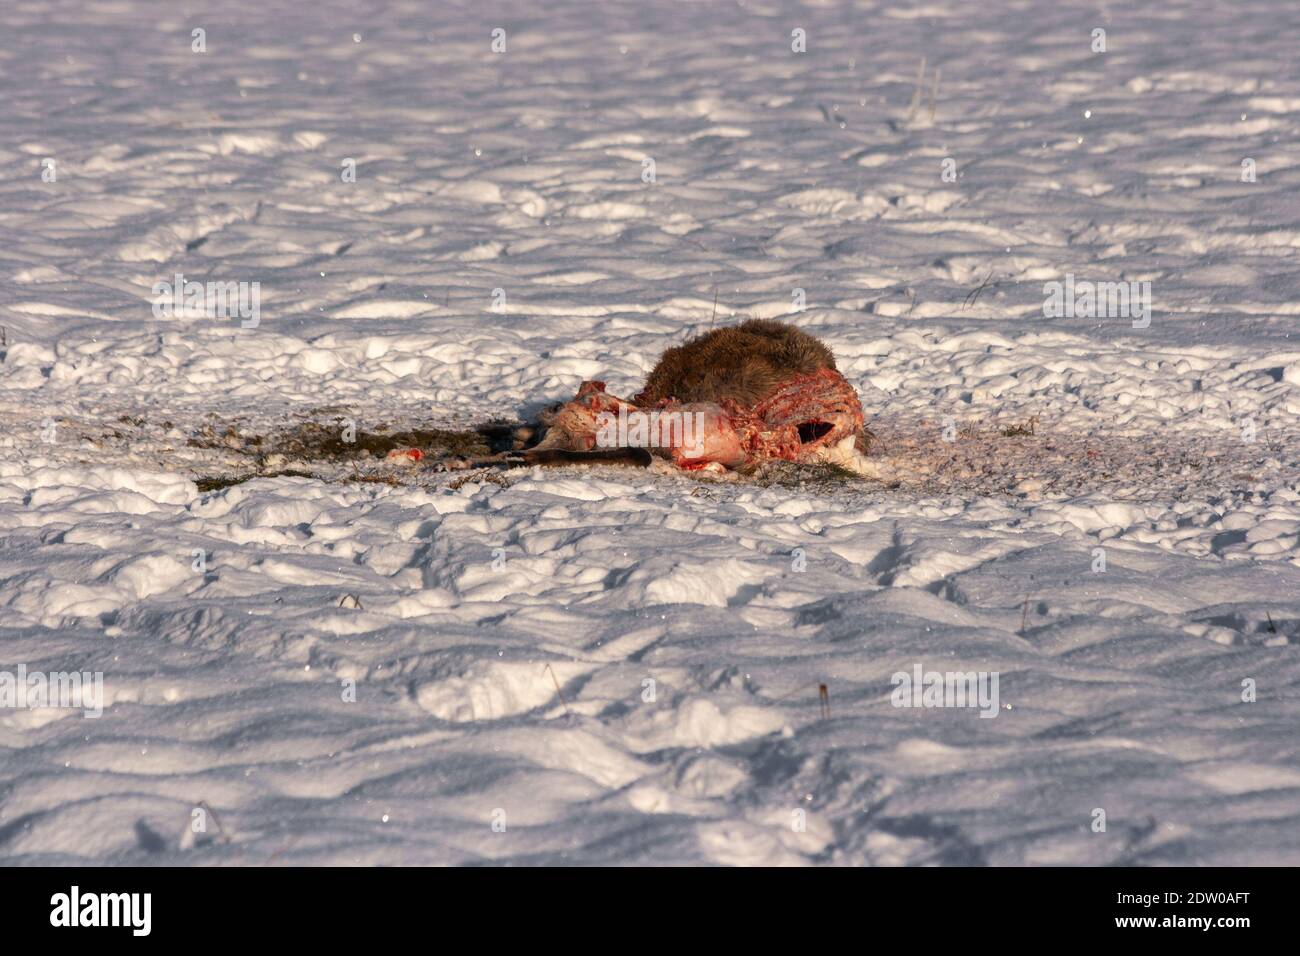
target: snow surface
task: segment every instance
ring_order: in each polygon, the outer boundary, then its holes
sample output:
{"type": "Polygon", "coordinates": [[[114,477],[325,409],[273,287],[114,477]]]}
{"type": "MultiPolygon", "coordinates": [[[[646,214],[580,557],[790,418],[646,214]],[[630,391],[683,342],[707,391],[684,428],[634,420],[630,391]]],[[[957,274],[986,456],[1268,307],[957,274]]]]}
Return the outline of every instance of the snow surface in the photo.
{"type": "Polygon", "coordinates": [[[53,708],[0,710],[0,860],[25,863],[1265,864],[1300,863],[1300,166],[1296,162],[1298,5],[1269,2],[616,2],[164,3],[7,4],[0,39],[0,326],[0,671],[103,671],[104,716],[53,708]],[[513,472],[497,483],[392,466],[395,485],[276,476],[200,494],[194,479],[248,469],[238,441],[189,444],[197,434],[262,434],[296,421],[350,417],[365,429],[525,418],[593,376],[630,395],[666,346],[744,316],[787,318],[828,342],[880,437],[877,481],[792,487],[608,469],[513,472]],[[174,276],[262,284],[260,326],[191,314],[155,319],[152,286],[174,276]],[[915,667],[1000,674],[1000,710],[894,708],[890,675],[915,667]],[[1151,281],[1153,320],[1043,318],[1044,282],[1151,281]],[[927,95],[909,112],[922,56],[927,95]],[[932,120],[927,90],[942,71],[932,120]]]}

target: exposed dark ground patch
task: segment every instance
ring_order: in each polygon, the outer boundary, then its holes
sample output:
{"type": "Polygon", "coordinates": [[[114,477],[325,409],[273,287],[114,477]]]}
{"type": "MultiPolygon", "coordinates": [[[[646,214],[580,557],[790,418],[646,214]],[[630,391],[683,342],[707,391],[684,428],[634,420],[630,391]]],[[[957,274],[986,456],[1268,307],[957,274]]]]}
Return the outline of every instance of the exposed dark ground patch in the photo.
{"type": "MultiPolygon", "coordinates": [[[[707,472],[679,472],[677,477],[695,486],[727,483],[788,489],[793,493],[972,498],[1005,496],[1034,499],[1099,495],[1115,501],[1180,501],[1238,495],[1294,485],[1300,470],[1300,437],[1264,429],[1249,443],[1233,430],[1193,431],[1172,428],[1145,435],[1071,432],[1031,418],[975,420],[952,427],[951,420],[880,414],[869,422],[877,437],[868,457],[873,473],[865,478],[831,465],[766,461],[721,478],[707,472]]],[[[37,448],[88,466],[109,458],[155,464],[192,477],[203,491],[219,490],[258,477],[304,477],[339,483],[355,482],[436,488],[463,474],[474,459],[525,449],[536,437],[536,428],[500,419],[481,424],[452,425],[401,418],[348,433],[349,423],[363,417],[351,408],[317,407],[260,419],[210,417],[182,433],[168,420],[118,412],[95,419],[81,416],[59,417],[59,444],[37,448]],[[390,451],[420,450],[421,459],[386,458],[390,451]]],[[[611,464],[547,462],[578,475],[611,464]]],[[[513,455],[489,468],[473,468],[478,475],[528,463],[513,455]]],[[[658,462],[652,472],[668,477],[658,462]]]]}
{"type": "Polygon", "coordinates": [[[481,457],[512,449],[519,444],[516,434],[518,426],[495,421],[473,429],[407,428],[390,432],[350,429],[348,419],[340,416],[331,421],[306,421],[262,434],[242,431],[236,424],[209,423],[185,442],[189,447],[225,450],[249,458],[249,471],[196,477],[196,484],[201,492],[218,490],[261,477],[298,477],[396,485],[404,483],[395,469],[382,469],[389,453],[418,449],[428,462],[481,457]],[[352,470],[341,475],[281,466],[289,462],[307,467],[313,464],[350,465],[352,470]]]}
{"type": "Polygon", "coordinates": [[[241,475],[201,477],[195,479],[197,489],[202,493],[220,490],[240,484],[258,477],[296,477],[311,478],[316,477],[308,472],[291,469],[271,472],[253,473],[241,475]]]}
{"type": "Polygon", "coordinates": [[[229,448],[267,457],[278,454],[291,459],[314,460],[341,460],[361,458],[383,458],[393,451],[419,449],[429,458],[483,456],[514,447],[513,432],[515,426],[500,422],[489,423],[470,430],[454,430],[439,428],[412,428],[389,432],[352,429],[350,434],[346,419],[339,418],[332,422],[304,422],[267,434],[243,434],[235,425],[219,426],[210,423],[186,441],[189,446],[229,448]]]}

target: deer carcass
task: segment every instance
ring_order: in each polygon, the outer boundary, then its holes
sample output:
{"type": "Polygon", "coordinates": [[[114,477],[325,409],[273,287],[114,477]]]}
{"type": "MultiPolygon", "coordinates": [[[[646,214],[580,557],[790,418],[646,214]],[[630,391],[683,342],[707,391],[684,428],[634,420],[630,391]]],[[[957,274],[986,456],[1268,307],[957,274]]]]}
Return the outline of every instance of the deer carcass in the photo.
{"type": "Polygon", "coordinates": [[[643,390],[629,401],[608,393],[602,381],[583,382],[575,398],[542,416],[545,433],[538,445],[523,454],[526,462],[541,464],[603,461],[648,464],[655,453],[684,469],[734,470],[769,458],[803,462],[828,461],[862,473],[870,437],[856,391],[837,371],[832,353],[814,337],[792,326],[769,320],[750,320],[742,325],[713,331],[665,353],[650,374],[643,390]]]}

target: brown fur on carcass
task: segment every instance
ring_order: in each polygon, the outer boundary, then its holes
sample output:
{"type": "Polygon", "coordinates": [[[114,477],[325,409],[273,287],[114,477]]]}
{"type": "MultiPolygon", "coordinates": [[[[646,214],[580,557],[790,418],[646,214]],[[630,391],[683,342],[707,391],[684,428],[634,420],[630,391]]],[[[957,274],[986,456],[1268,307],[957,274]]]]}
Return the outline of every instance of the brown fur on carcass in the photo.
{"type": "MultiPolygon", "coordinates": [[[[831,351],[811,334],[777,321],[754,319],[737,326],[714,330],[665,352],[647,379],[645,388],[629,402],[607,393],[603,381],[584,381],[575,400],[557,405],[540,413],[540,422],[545,434],[535,447],[521,452],[526,463],[550,464],[577,463],[582,456],[611,463],[631,464],[609,450],[593,451],[600,413],[616,414],[621,407],[654,409],[665,403],[678,405],[707,404],[732,407],[744,417],[774,401],[783,406],[785,415],[807,412],[781,390],[826,387],[827,381],[818,374],[829,374],[847,390],[860,421],[862,412],[851,386],[840,377],[831,351]],[[809,379],[821,384],[808,386],[809,379]]],[[[770,454],[781,440],[815,448],[821,438],[834,430],[833,422],[814,417],[797,424],[797,434],[766,438],[770,454]]],[[[872,434],[860,425],[853,434],[857,451],[866,455],[872,434]]],[[[835,397],[832,389],[815,400],[831,402],[826,414],[839,415],[845,410],[830,411],[844,396],[835,397]]],[[[789,426],[794,422],[776,422],[770,424],[789,426]]]]}
{"type": "Polygon", "coordinates": [[[727,398],[740,405],[752,406],[768,395],[778,385],[798,375],[814,372],[823,368],[836,369],[833,355],[825,345],[804,331],[772,320],[754,319],[737,326],[714,330],[681,346],[666,350],[648,377],[644,390],[633,400],[638,405],[649,406],[667,398],[683,402],[720,402],[727,398]]]}

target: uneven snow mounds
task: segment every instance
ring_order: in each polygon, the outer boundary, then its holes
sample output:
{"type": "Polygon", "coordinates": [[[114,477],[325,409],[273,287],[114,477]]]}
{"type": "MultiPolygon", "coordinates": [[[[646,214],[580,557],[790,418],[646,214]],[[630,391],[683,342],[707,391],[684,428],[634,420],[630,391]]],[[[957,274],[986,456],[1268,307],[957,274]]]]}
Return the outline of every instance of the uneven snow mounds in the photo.
{"type": "Polygon", "coordinates": [[[322,0],[292,24],[250,0],[230,0],[197,54],[186,25],[137,0],[101,8],[57,0],[7,9],[0,59],[19,84],[1,101],[0,330],[0,860],[11,863],[367,864],[1293,864],[1300,861],[1300,525],[1299,170],[1286,137],[1300,112],[1291,47],[1300,8],[1255,0],[1130,5],[1096,54],[1075,10],[1056,4],[881,5],[865,40],[836,5],[499,4],[434,11],[419,25],[385,7],[358,33],[352,4],[322,0]],[[874,481],[721,482],[611,469],[517,472],[479,482],[420,469],[284,460],[256,441],[303,422],[373,431],[530,419],[592,377],[632,395],[665,348],[750,315],[791,321],[824,339],[870,414],[874,481]],[[19,672],[102,675],[102,713],[4,698],[19,672]],[[155,315],[155,287],[178,277],[258,289],[257,322],[197,302],[155,315]],[[1077,307],[1049,315],[1050,283],[1150,283],[1149,316],[1077,307]],[[933,107],[913,86],[922,58],[943,76],[933,107]],[[491,29],[506,24],[508,52],[489,52],[491,29]],[[793,23],[807,31],[807,53],[790,50],[793,23]],[[210,810],[207,833],[191,830],[194,808],[210,810]]]}
{"type": "Polygon", "coordinates": [[[556,683],[587,673],[592,669],[579,664],[563,662],[549,663],[540,668],[533,662],[490,662],[472,667],[464,673],[422,685],[416,693],[416,700],[422,708],[441,720],[455,722],[496,720],[525,712],[542,705],[555,702],[557,691],[543,678],[553,673],[556,683]]]}
{"type": "MultiPolygon", "coordinates": [[[[145,515],[97,512],[93,534],[11,496],[0,513],[32,522],[0,552],[0,637],[7,662],[103,670],[106,708],[97,721],[54,709],[0,713],[0,734],[24,756],[6,765],[17,780],[44,780],[49,828],[93,820],[108,831],[94,847],[11,838],[3,853],[19,859],[167,859],[437,861],[542,859],[566,832],[583,860],[657,860],[614,834],[653,817],[675,859],[731,863],[1106,862],[1243,858],[1218,842],[1237,823],[1274,834],[1270,859],[1285,859],[1294,771],[1294,643],[1300,635],[1300,569],[1291,564],[1199,558],[1136,542],[1097,545],[1097,519],[1072,540],[1050,530],[1061,518],[986,500],[955,509],[882,497],[830,498],[720,483],[703,496],[664,493],[692,483],[610,471],[529,475],[506,489],[489,483],[421,492],[280,478],[247,482],[145,515]],[[896,708],[896,674],[926,671],[999,675],[998,696],[982,708],[896,708]],[[133,780],[131,800],[103,793],[91,808],[73,796],[91,774],[109,767],[133,780]],[[226,836],[198,843],[182,838],[191,802],[203,799],[218,812],[226,836]],[[1089,814],[1099,805],[1111,814],[1114,842],[1090,841],[1089,814]],[[1275,800],[1269,815],[1236,803],[1248,796],[1275,800]],[[518,844],[492,830],[500,810],[518,844]],[[1147,819],[1155,809],[1170,826],[1152,832],[1147,819]],[[190,727],[183,739],[165,728],[178,720],[190,727]],[[310,807],[311,831],[291,823],[310,807]],[[114,741],[149,740],[133,753],[114,741]]],[[[1148,520],[1141,509],[1103,511],[1109,524],[1148,520]]],[[[60,476],[48,468],[9,474],[8,481],[60,476]]],[[[123,480],[100,477],[95,495],[113,495],[123,480]]],[[[167,498],[168,478],[133,480],[167,498]]]]}
{"type": "Polygon", "coordinates": [[[112,511],[131,511],[117,506],[128,500],[151,510],[174,510],[165,506],[184,504],[197,495],[193,481],[178,475],[132,469],[106,467],[66,468],[38,465],[32,468],[23,468],[14,463],[8,463],[0,471],[6,484],[27,493],[27,504],[40,509],[47,505],[74,503],[82,498],[107,497],[112,511]]]}

